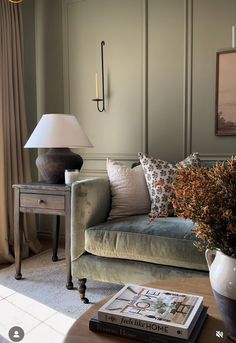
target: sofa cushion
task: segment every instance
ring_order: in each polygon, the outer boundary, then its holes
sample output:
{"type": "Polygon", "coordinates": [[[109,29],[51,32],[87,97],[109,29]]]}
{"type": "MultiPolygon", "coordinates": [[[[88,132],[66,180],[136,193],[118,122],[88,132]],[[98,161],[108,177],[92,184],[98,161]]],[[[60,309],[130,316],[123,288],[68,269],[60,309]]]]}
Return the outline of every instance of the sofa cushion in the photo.
{"type": "Polygon", "coordinates": [[[188,269],[143,262],[139,261],[116,258],[109,258],[97,256],[87,253],[85,253],[79,258],[72,262],[72,274],[78,278],[84,278],[121,284],[133,283],[134,284],[143,284],[151,282],[155,282],[158,280],[182,278],[197,277],[209,277],[208,271],[188,269]]]}
{"type": "Polygon", "coordinates": [[[178,163],[172,163],[158,159],[154,159],[154,158],[140,152],[138,155],[143,168],[151,200],[151,210],[150,217],[157,217],[170,216],[174,214],[174,211],[170,200],[169,199],[172,194],[173,194],[172,185],[175,179],[176,173],[179,168],[188,167],[186,166],[200,167],[200,159],[198,153],[193,153],[186,158],[182,161],[178,163]]]}
{"type": "Polygon", "coordinates": [[[108,220],[124,217],[131,215],[142,214],[147,214],[150,210],[151,204],[149,194],[147,187],[143,170],[141,165],[131,168],[116,161],[110,160],[112,159],[107,159],[107,164],[106,164],[108,176],[111,188],[112,200],[111,206],[111,210],[109,214],[108,220]]]}
{"type": "Polygon", "coordinates": [[[85,250],[90,253],[99,256],[112,257],[150,262],[158,264],[162,264],[171,266],[202,270],[207,270],[204,254],[199,252],[193,244],[194,236],[190,233],[194,225],[192,221],[176,217],[158,218],[150,223],[146,215],[137,215],[115,220],[88,228],[85,232],[85,250]]]}

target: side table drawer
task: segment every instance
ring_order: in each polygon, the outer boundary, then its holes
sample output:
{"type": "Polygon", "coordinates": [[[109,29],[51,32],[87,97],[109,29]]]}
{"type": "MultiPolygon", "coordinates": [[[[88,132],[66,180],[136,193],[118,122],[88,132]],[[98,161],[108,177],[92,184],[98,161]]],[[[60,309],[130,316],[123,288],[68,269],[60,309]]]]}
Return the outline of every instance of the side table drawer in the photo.
{"type": "Polygon", "coordinates": [[[21,193],[20,196],[20,207],[25,207],[29,208],[29,207],[33,208],[46,209],[63,210],[65,207],[65,201],[64,196],[60,195],[53,195],[37,194],[33,194],[21,193]]]}

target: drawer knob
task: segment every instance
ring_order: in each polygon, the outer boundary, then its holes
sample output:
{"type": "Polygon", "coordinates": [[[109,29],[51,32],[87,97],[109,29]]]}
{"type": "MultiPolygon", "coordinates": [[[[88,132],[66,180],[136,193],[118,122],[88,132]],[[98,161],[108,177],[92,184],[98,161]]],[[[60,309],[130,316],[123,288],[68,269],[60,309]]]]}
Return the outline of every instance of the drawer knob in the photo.
{"type": "Polygon", "coordinates": [[[38,204],[43,204],[44,202],[44,200],[40,199],[38,200],[38,204]]]}

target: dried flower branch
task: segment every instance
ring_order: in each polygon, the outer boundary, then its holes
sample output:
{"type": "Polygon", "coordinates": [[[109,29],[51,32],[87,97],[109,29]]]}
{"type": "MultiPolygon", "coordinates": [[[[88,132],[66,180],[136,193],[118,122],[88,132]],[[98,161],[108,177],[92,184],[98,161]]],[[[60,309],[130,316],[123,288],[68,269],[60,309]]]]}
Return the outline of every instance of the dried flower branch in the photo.
{"type": "Polygon", "coordinates": [[[217,164],[212,168],[200,167],[202,168],[186,167],[177,172],[176,180],[173,184],[174,193],[171,199],[176,215],[190,219],[196,224],[193,232],[199,240],[196,243],[199,249],[204,249],[207,247],[211,249],[220,249],[223,253],[236,258],[236,156],[231,159],[217,164]]]}

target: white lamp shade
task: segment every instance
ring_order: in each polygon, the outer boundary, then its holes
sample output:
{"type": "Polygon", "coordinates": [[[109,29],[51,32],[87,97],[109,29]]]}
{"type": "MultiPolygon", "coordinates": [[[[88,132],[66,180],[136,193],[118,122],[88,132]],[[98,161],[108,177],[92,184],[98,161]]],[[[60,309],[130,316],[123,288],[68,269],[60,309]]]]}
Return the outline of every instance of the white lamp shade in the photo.
{"type": "Polygon", "coordinates": [[[68,148],[89,147],[93,146],[89,140],[87,136],[82,129],[77,119],[74,115],[66,114],[44,114],[41,118],[27,142],[24,147],[27,148],[68,148]]]}

